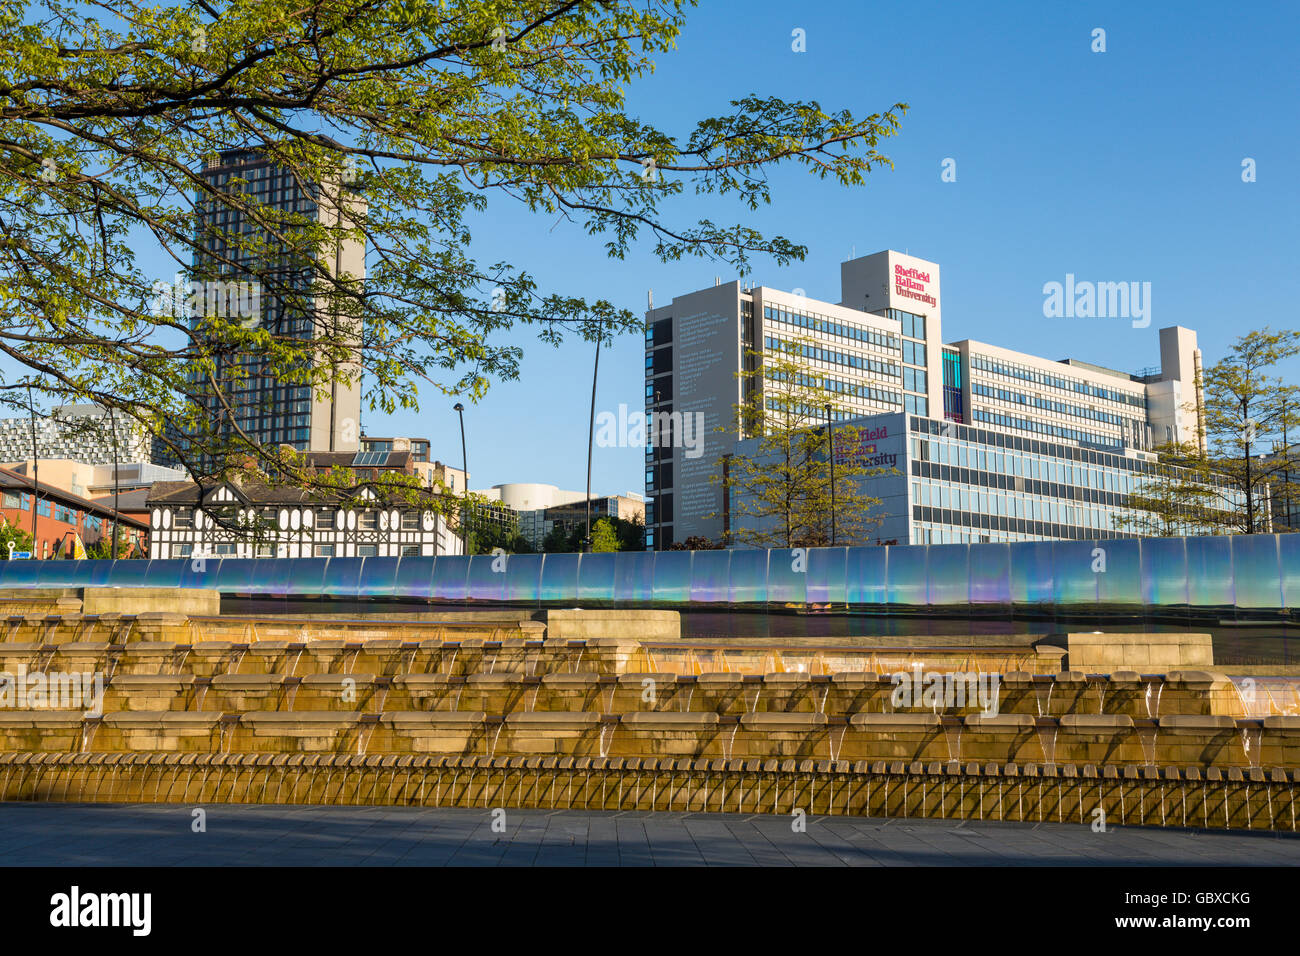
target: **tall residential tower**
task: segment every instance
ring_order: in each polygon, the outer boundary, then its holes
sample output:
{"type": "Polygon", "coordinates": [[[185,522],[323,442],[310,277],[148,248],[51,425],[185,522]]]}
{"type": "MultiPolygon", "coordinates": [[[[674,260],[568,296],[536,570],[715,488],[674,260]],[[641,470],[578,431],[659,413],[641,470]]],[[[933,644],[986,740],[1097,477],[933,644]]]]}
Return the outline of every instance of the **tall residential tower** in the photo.
{"type": "MultiPolygon", "coordinates": [[[[223,361],[217,372],[239,428],[266,448],[288,445],[303,451],[359,451],[360,430],[360,380],[330,384],[322,395],[310,385],[284,381],[272,374],[264,357],[249,352],[223,361]],[[229,374],[238,367],[243,377],[229,374]]],[[[259,273],[274,276],[274,284],[297,293],[306,293],[312,284],[311,269],[291,262],[278,241],[247,215],[201,196],[197,206],[200,251],[193,266],[201,296],[203,282],[241,281],[259,273]],[[255,256],[232,241],[233,236],[266,244],[255,256]]],[[[330,227],[364,211],[344,186],[337,183],[304,183],[291,170],[274,165],[257,149],[226,150],[213,158],[201,175],[214,191],[242,191],[270,212],[305,214],[330,227]]],[[[310,340],[320,337],[335,320],[326,309],[294,308],[275,289],[256,289],[256,322],[275,335],[310,340]]],[[[340,240],[324,257],[328,275],[365,278],[365,252],[362,240],[340,240]]],[[[210,389],[205,402],[214,420],[225,422],[228,418],[210,389]]]]}

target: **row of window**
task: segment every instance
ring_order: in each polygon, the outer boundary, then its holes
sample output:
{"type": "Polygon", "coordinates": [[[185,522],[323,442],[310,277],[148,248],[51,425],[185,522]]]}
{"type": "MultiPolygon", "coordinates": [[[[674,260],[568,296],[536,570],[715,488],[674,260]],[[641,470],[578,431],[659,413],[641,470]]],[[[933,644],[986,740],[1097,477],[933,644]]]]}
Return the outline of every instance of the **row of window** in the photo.
{"type": "MultiPolygon", "coordinates": [[[[39,502],[37,510],[38,516],[50,518],[76,527],[84,521],[84,527],[88,530],[98,530],[102,525],[101,518],[51,500],[43,497],[39,502]]],[[[32,495],[25,493],[3,492],[2,504],[4,508],[17,510],[30,511],[32,495]]]]}
{"type": "MultiPolygon", "coordinates": [[[[335,527],[337,509],[331,508],[314,508],[315,528],[335,527]]],[[[358,512],[357,526],[361,530],[376,530],[379,526],[378,511],[367,510],[358,512]]],[[[400,517],[400,530],[421,530],[421,511],[402,511],[400,517]]],[[[181,530],[193,528],[193,510],[185,509],[174,512],[172,518],[172,527],[181,530]]],[[[264,507],[259,510],[258,517],[264,524],[276,524],[279,518],[278,509],[271,507],[264,507]]]]}
{"type": "Polygon", "coordinates": [[[777,307],[764,307],[764,315],[767,320],[860,342],[895,351],[900,350],[900,340],[897,335],[868,327],[850,325],[819,316],[800,313],[777,307]]]}
{"type": "Polygon", "coordinates": [[[794,402],[788,399],[768,397],[765,402],[765,407],[770,411],[793,415],[812,421],[826,421],[828,417],[833,421],[844,421],[856,419],[862,417],[861,412],[855,411],[832,410],[828,413],[826,407],[799,402],[794,402]]]}
{"type": "Polygon", "coordinates": [[[1031,382],[1063,390],[1088,395],[1146,410],[1146,402],[1144,393],[1132,393],[1107,388],[1080,380],[1052,374],[1036,369],[999,361],[982,355],[972,354],[970,358],[971,367],[989,373],[1031,382]]]}
{"type": "Polygon", "coordinates": [[[1117,426],[1121,426],[1125,420],[1122,416],[1085,406],[1079,406],[1038,396],[1031,396],[1021,392],[975,383],[971,386],[973,394],[1010,403],[1034,407],[1046,411],[1074,416],[1117,426]]]}
{"type": "Polygon", "coordinates": [[[764,342],[765,348],[788,355],[795,355],[812,360],[836,364],[895,379],[902,379],[901,366],[889,361],[846,353],[813,345],[798,343],[773,337],[765,337],[764,342]]]}
{"type": "Polygon", "coordinates": [[[1000,412],[975,409],[972,415],[974,421],[995,425],[1002,428],[1012,428],[1101,446],[1122,447],[1122,440],[1113,436],[1108,436],[1060,425],[1022,418],[1000,412]]]}
{"type": "Polygon", "coordinates": [[[933,419],[909,419],[909,428],[912,432],[937,438],[944,437],[957,441],[1042,455],[1056,458],[1104,465],[1124,470],[1146,470],[1148,466],[1144,461],[1119,454],[1038,440],[1003,431],[986,430],[967,425],[933,419]]]}
{"type": "Polygon", "coordinates": [[[912,484],[912,500],[914,505],[945,509],[995,517],[999,516],[1051,523],[1088,527],[1100,530],[1112,530],[1114,511],[1093,503],[1087,504],[1034,496],[1013,492],[1003,493],[993,489],[987,490],[923,481],[919,481],[912,484]]]}
{"type": "Polygon", "coordinates": [[[1069,540],[1129,536],[1108,527],[1096,528],[1075,524],[1051,522],[1011,516],[982,514],[917,505],[913,507],[913,520],[945,525],[956,525],[979,529],[987,529],[1034,537],[1069,540]]]}

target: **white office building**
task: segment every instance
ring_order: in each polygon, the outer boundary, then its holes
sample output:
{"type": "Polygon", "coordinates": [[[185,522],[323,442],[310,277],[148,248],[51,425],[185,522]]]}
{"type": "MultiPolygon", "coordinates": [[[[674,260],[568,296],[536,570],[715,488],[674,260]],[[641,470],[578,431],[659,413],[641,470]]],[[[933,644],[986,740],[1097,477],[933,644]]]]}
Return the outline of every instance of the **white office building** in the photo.
{"type": "MultiPolygon", "coordinates": [[[[893,420],[893,435],[914,431],[922,419],[955,423],[977,444],[1037,442],[1043,456],[1063,461],[1080,454],[1153,462],[1152,448],[1170,441],[1200,443],[1197,384],[1201,360],[1194,331],[1176,326],[1159,330],[1161,368],[1134,374],[1069,359],[1056,361],[970,339],[944,344],[939,264],[890,250],[841,263],[841,302],[832,304],[764,286],[720,284],[681,296],[646,313],[646,412],[697,417],[703,448],[663,442],[646,449],[647,548],[660,550],[694,535],[721,540],[728,506],[718,477],[720,457],[737,451],[736,405],[752,398],[745,389],[763,387],[762,381],[737,374],[755,367],[750,351],[763,355],[804,340],[803,365],[840,409],[839,422],[901,413],[917,423],[904,430],[902,417],[893,420]]],[[[1027,519],[1016,536],[1051,538],[1064,527],[1091,527],[1085,522],[1027,519]]],[[[915,539],[911,517],[905,527],[894,523],[889,538],[915,539]]],[[[940,529],[942,541],[959,532],[917,525],[920,535],[940,529]]]]}

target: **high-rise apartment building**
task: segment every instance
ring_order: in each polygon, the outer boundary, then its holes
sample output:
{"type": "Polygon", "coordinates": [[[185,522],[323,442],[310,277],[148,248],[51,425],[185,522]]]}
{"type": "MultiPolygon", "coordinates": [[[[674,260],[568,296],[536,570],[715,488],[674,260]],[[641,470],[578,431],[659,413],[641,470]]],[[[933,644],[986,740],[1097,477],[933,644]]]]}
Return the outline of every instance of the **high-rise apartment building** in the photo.
{"type": "MultiPolygon", "coordinates": [[[[255,302],[255,316],[240,315],[241,321],[255,321],[273,334],[311,340],[337,329],[338,318],[323,308],[293,306],[289,292],[307,294],[312,284],[311,268],[295,262],[263,227],[237,210],[200,196],[198,204],[198,234],[201,250],[194,264],[197,296],[225,301],[220,285],[248,281],[251,275],[235,266],[275,276],[270,288],[259,284],[252,290],[233,290],[246,303],[255,302]],[[256,254],[236,243],[235,236],[266,244],[256,254]]],[[[359,451],[361,397],[359,380],[331,384],[323,390],[274,375],[263,356],[252,352],[222,359],[217,374],[234,409],[234,420],[243,431],[266,448],[289,445],[298,450],[359,451]]],[[[221,152],[201,174],[212,190],[246,193],[273,213],[298,213],[330,226],[345,224],[364,210],[341,183],[304,183],[291,171],[272,164],[259,150],[241,149],[221,152]]],[[[325,268],[331,276],[365,277],[364,242],[341,239],[325,257],[325,268]]],[[[227,420],[214,396],[206,400],[213,421],[227,420]]]]}
{"type": "MultiPolygon", "coordinates": [[[[716,481],[721,457],[737,450],[736,405],[752,398],[745,389],[763,387],[763,381],[738,374],[753,369],[765,354],[802,341],[802,364],[840,409],[840,422],[903,413],[908,421],[930,419],[974,427],[970,437],[979,442],[1038,442],[1046,456],[1066,460],[1075,448],[1087,456],[1108,455],[1150,462],[1153,448],[1168,441],[1202,442],[1196,409],[1200,356],[1194,332],[1177,326],[1160,330],[1161,368],[1135,375],[1070,359],[1055,361],[969,339],[944,345],[939,264],[889,250],[841,264],[841,303],[827,303],[764,286],[743,287],[736,281],[689,293],[646,313],[646,412],[696,417],[702,442],[651,444],[646,451],[647,547],[659,550],[693,535],[721,539],[727,509],[722,486],[716,481]]],[[[1055,538],[1064,521],[1044,520],[1018,535],[1055,538]]],[[[896,419],[890,434],[898,436],[902,418],[896,419]]]]}

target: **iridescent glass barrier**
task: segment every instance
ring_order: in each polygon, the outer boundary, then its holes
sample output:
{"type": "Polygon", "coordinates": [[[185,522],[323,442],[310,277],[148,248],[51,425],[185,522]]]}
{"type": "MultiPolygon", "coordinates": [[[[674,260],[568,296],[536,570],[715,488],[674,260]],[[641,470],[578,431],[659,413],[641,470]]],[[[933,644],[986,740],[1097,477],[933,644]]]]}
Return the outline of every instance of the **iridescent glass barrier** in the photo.
{"type": "Polygon", "coordinates": [[[402,599],[520,605],[798,608],[952,615],[1059,614],[1064,609],[1113,617],[1184,613],[1199,617],[1280,619],[1300,604],[1300,534],[1250,536],[897,546],[888,547],[526,555],[378,558],[153,560],[0,562],[0,587],[205,587],[240,595],[402,599]]]}

